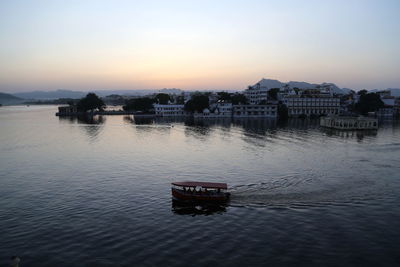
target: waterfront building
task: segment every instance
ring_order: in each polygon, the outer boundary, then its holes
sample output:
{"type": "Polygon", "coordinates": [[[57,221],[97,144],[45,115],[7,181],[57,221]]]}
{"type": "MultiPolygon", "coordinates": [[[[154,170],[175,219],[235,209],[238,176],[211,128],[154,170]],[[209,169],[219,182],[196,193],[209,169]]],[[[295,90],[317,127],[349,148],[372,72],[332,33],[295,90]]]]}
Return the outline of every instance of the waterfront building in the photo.
{"type": "Polygon", "coordinates": [[[380,98],[384,104],[384,107],[380,108],[376,113],[377,116],[383,118],[390,118],[394,117],[396,112],[395,107],[396,103],[396,99],[393,95],[392,97],[391,94],[390,90],[386,90],[384,91],[378,92],[378,94],[380,97],[380,98]]]}
{"type": "Polygon", "coordinates": [[[331,116],[325,116],[320,118],[320,126],[336,129],[343,130],[360,130],[377,129],[378,127],[378,121],[376,118],[364,117],[351,117],[331,116]]]}
{"type": "Polygon", "coordinates": [[[329,91],[322,91],[319,89],[308,89],[299,91],[297,94],[287,94],[283,96],[283,103],[287,106],[288,110],[288,115],[291,117],[297,117],[301,115],[309,116],[313,115],[320,116],[320,115],[339,114],[340,110],[340,98],[332,95],[329,91]]]}
{"type": "Polygon", "coordinates": [[[275,104],[257,105],[252,104],[248,105],[233,105],[233,117],[236,118],[252,117],[257,118],[277,118],[278,114],[277,109],[277,105],[275,104]]]}
{"type": "Polygon", "coordinates": [[[400,98],[396,98],[394,108],[394,115],[396,116],[400,116],[400,98]]]}
{"type": "Polygon", "coordinates": [[[210,105],[210,107],[213,111],[213,113],[218,115],[220,117],[231,117],[232,115],[233,106],[231,102],[228,102],[223,100],[219,100],[214,104],[210,105]]]}
{"type": "Polygon", "coordinates": [[[384,118],[392,118],[395,114],[394,106],[386,105],[384,107],[379,109],[376,113],[377,117],[384,118]]]}
{"type": "Polygon", "coordinates": [[[184,109],[184,105],[182,104],[154,104],[154,107],[156,116],[164,117],[175,116],[186,116],[187,114],[184,109]]]}
{"type": "Polygon", "coordinates": [[[216,116],[213,112],[212,114],[208,108],[204,108],[202,112],[194,112],[193,115],[194,118],[215,118],[216,116]]]}
{"type": "Polygon", "coordinates": [[[221,100],[220,100],[215,103],[210,105],[210,109],[207,108],[202,111],[204,112],[198,113],[196,112],[192,115],[196,118],[231,118],[232,116],[232,110],[233,108],[232,103],[221,100]]]}
{"type": "Polygon", "coordinates": [[[59,106],[58,109],[58,113],[55,114],[58,116],[67,116],[72,114],[76,114],[78,112],[77,107],[76,105],[71,105],[67,106],[59,106]]]}
{"type": "Polygon", "coordinates": [[[256,105],[262,102],[267,101],[268,97],[268,90],[270,89],[265,86],[261,86],[261,85],[262,84],[258,83],[254,86],[249,86],[248,89],[245,90],[244,93],[248,100],[251,105],[256,105]]]}

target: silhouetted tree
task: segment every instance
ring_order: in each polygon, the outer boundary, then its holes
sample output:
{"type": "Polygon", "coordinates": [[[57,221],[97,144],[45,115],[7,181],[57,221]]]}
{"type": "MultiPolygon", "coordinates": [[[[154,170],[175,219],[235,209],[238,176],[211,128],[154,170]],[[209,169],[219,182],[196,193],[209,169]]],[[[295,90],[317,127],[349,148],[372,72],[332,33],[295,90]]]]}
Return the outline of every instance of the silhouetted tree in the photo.
{"type": "Polygon", "coordinates": [[[203,94],[196,94],[192,96],[192,98],[188,101],[187,101],[184,108],[186,111],[193,112],[202,112],[204,109],[209,107],[209,99],[207,95],[203,94]]]}
{"type": "Polygon", "coordinates": [[[271,88],[268,92],[268,97],[269,97],[275,100],[278,100],[278,95],[277,95],[280,89],[278,88],[271,88]]]}
{"type": "Polygon", "coordinates": [[[176,104],[184,104],[184,96],[180,96],[182,95],[176,97],[176,104]]]}
{"type": "Polygon", "coordinates": [[[356,93],[359,95],[363,95],[368,93],[369,92],[365,89],[361,90],[356,93]]]}
{"type": "Polygon", "coordinates": [[[288,118],[288,109],[286,105],[282,103],[279,103],[278,108],[278,116],[280,120],[287,120],[288,118]]]}
{"type": "Polygon", "coordinates": [[[141,97],[143,98],[138,98],[127,100],[125,105],[123,107],[124,110],[128,111],[138,111],[149,112],[152,108],[153,110],[153,104],[154,104],[156,100],[152,98],[146,97],[141,97]]]}
{"type": "Polygon", "coordinates": [[[97,109],[101,111],[104,110],[105,106],[106,106],[102,99],[99,98],[96,94],[92,93],[88,93],[86,96],[78,101],[77,106],[78,110],[81,111],[85,112],[89,110],[93,110],[97,109]]]}
{"type": "Polygon", "coordinates": [[[217,94],[218,96],[218,100],[229,101],[231,101],[231,94],[230,94],[226,92],[220,91],[222,92],[218,92],[217,94]]]}
{"type": "Polygon", "coordinates": [[[383,101],[380,98],[379,94],[375,93],[362,93],[364,94],[360,94],[360,98],[358,103],[356,103],[355,108],[357,111],[364,115],[365,115],[369,112],[373,112],[378,110],[378,109],[383,107],[384,105],[383,101]]]}
{"type": "Polygon", "coordinates": [[[164,93],[160,93],[156,95],[155,98],[159,105],[160,104],[168,104],[170,100],[171,100],[170,95],[164,93]]]}
{"type": "Polygon", "coordinates": [[[247,98],[244,94],[238,93],[236,93],[231,96],[231,101],[233,105],[243,104],[244,105],[249,103],[248,99],[247,98]]]}

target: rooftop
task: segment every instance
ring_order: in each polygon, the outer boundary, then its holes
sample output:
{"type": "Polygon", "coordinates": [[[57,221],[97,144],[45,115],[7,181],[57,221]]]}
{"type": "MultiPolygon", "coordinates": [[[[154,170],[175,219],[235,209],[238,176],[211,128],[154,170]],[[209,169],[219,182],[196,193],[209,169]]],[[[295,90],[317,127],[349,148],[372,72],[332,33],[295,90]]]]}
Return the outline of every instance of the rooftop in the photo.
{"type": "Polygon", "coordinates": [[[204,182],[202,182],[188,181],[185,181],[181,182],[173,182],[172,185],[187,187],[197,187],[210,188],[223,189],[227,189],[227,184],[225,183],[204,182]]]}

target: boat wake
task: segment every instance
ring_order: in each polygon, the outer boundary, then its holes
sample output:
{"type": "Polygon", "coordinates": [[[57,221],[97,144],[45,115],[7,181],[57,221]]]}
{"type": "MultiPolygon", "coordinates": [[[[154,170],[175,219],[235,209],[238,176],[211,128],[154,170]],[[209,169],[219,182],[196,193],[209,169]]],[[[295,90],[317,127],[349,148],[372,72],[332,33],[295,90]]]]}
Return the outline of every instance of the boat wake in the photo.
{"type": "Polygon", "coordinates": [[[240,185],[235,185],[230,188],[231,195],[230,202],[230,206],[245,207],[269,207],[273,206],[278,207],[306,207],[326,205],[340,205],[357,202],[359,203],[378,197],[371,195],[371,184],[366,184],[355,187],[347,185],[335,186],[331,186],[327,188],[307,188],[303,186],[298,187],[282,187],[269,183],[252,183],[254,184],[240,185]]]}

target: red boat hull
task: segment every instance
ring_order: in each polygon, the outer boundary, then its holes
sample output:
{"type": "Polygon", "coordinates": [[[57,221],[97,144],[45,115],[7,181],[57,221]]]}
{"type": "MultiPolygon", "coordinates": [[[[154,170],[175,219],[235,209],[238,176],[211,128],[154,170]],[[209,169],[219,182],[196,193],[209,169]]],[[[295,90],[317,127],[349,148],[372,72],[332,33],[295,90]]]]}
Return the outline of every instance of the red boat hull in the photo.
{"type": "Polygon", "coordinates": [[[197,202],[226,202],[229,198],[230,193],[216,193],[210,194],[203,192],[190,192],[172,188],[172,194],[173,198],[180,201],[197,202]]]}

